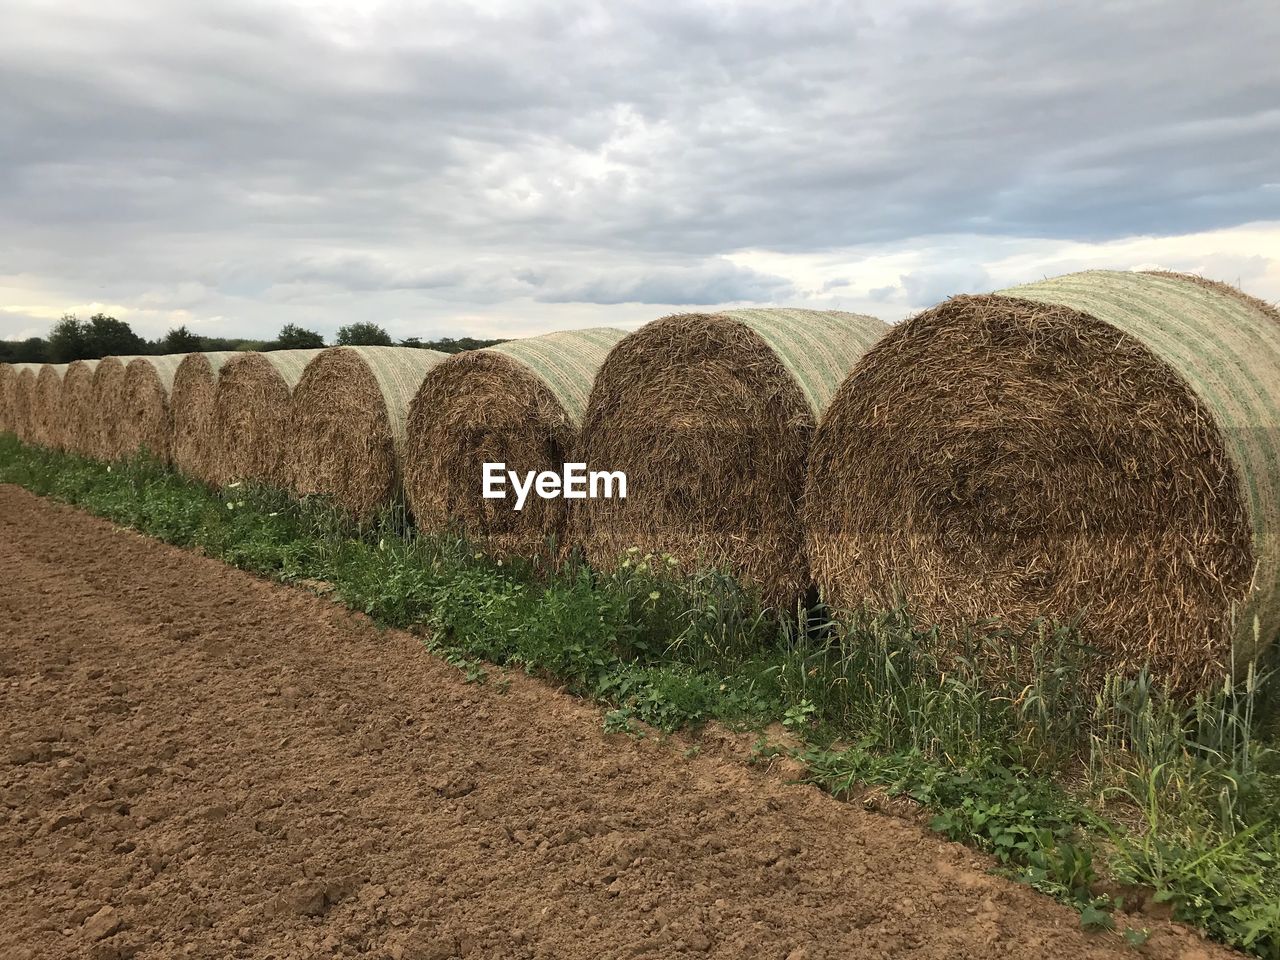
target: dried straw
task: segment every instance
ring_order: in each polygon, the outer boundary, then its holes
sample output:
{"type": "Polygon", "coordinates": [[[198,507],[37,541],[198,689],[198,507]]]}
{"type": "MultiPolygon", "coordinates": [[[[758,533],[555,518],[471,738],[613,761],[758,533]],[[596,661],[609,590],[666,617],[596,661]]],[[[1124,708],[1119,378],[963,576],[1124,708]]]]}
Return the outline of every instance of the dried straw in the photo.
{"type": "Polygon", "coordinates": [[[239,481],[249,481],[282,488],[292,484],[292,473],[288,452],[289,400],[308,363],[320,354],[321,350],[288,350],[284,351],[240,353],[227,360],[220,370],[215,391],[212,424],[216,452],[212,462],[212,482],[223,485],[239,481]]]}
{"type": "Polygon", "coordinates": [[[777,607],[790,608],[807,590],[808,580],[799,515],[805,470],[813,429],[833,392],[858,359],[888,328],[879,320],[854,314],[803,310],[762,309],[674,316],[653,322],[619,342],[600,369],[591,394],[574,460],[586,462],[589,470],[625,471],[628,483],[628,499],[574,501],[570,509],[569,543],[582,545],[590,562],[608,569],[631,547],[672,555],[687,566],[711,565],[728,569],[777,607]]]}
{"type": "Polygon", "coordinates": [[[400,463],[404,454],[406,421],[409,405],[429,370],[447,357],[435,351],[392,347],[336,347],[327,349],[309,363],[291,399],[291,444],[295,489],[299,494],[327,496],[361,520],[368,520],[400,495],[400,463]]]}
{"type": "Polygon", "coordinates": [[[127,364],[121,392],[120,409],[119,440],[120,454],[126,457],[145,452],[159,461],[167,463],[171,460],[172,422],[169,400],[176,372],[185,355],[141,356],[127,364]]]}
{"type": "Polygon", "coordinates": [[[96,422],[93,395],[93,382],[94,372],[99,363],[97,359],[72,361],[63,376],[60,397],[60,417],[62,426],[64,449],[82,456],[95,456],[97,451],[96,422]]]}
{"type": "Polygon", "coordinates": [[[956,297],[899,326],[867,356],[840,389],[818,433],[809,472],[806,525],[815,576],[824,595],[836,605],[885,604],[904,594],[929,621],[962,628],[990,616],[1019,629],[1041,616],[1063,620],[1081,616],[1082,628],[1108,670],[1131,671],[1146,663],[1178,687],[1195,688],[1230,665],[1254,655],[1255,616],[1263,645],[1271,639],[1280,620],[1280,433],[1280,323],[1236,292],[1180,277],[1088,271],[988,295],[956,297]]]}
{"type": "Polygon", "coordinates": [[[175,467],[186,476],[211,485],[217,482],[214,472],[217,442],[214,424],[214,407],[218,373],[225,363],[238,355],[233,352],[191,353],[182,358],[174,375],[169,407],[172,424],[171,458],[175,467]]]}
{"type": "Polygon", "coordinates": [[[599,328],[548,334],[454,355],[428,372],[409,407],[404,474],[405,495],[419,529],[436,532],[451,526],[495,555],[531,555],[564,538],[565,501],[530,497],[519,512],[512,509],[512,501],[482,498],[482,465],[500,461],[523,475],[526,471],[559,470],[573,450],[593,380],[609,351],[625,336],[623,331],[599,328]]]}
{"type": "Polygon", "coordinates": [[[39,364],[27,364],[18,369],[12,389],[12,398],[10,411],[12,432],[25,443],[34,442],[34,408],[39,364]]]}
{"type": "Polygon", "coordinates": [[[31,439],[36,444],[54,450],[62,449],[64,442],[64,429],[61,417],[60,397],[67,364],[45,364],[40,366],[37,376],[31,411],[31,439]]]}
{"type": "Polygon", "coordinates": [[[14,420],[14,396],[17,385],[17,380],[21,371],[32,365],[24,363],[12,364],[0,363],[0,432],[16,432],[14,420]]]}
{"type": "Polygon", "coordinates": [[[92,406],[94,445],[92,456],[105,462],[119,460],[122,454],[121,431],[123,389],[127,364],[137,357],[131,356],[103,358],[94,370],[92,393],[92,406]]]}

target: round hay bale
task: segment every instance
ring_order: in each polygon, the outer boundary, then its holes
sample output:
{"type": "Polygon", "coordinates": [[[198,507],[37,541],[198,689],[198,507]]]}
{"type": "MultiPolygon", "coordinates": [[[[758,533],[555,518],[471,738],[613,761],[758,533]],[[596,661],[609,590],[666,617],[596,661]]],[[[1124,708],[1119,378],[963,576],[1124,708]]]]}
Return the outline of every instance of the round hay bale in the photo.
{"type": "Polygon", "coordinates": [[[888,328],[878,319],[847,313],[780,309],[751,309],[667,317],[649,324],[620,341],[605,361],[592,388],[574,461],[586,462],[588,470],[626,472],[627,499],[577,500],[570,509],[568,543],[581,545],[593,565],[613,567],[629,547],[671,555],[686,566],[712,566],[729,570],[773,607],[791,609],[809,587],[799,513],[812,431],[833,392],[859,358],[888,328]]]}
{"type": "Polygon", "coordinates": [[[61,418],[61,393],[67,364],[44,364],[38,370],[31,414],[32,441],[48,449],[61,450],[64,444],[64,427],[61,418]]]}
{"type": "Polygon", "coordinates": [[[342,347],[327,348],[309,363],[292,396],[290,434],[294,489],[301,495],[324,495],[362,521],[371,519],[383,507],[395,501],[400,493],[400,464],[404,454],[405,428],[409,405],[427,373],[447,356],[436,351],[393,347],[342,347]]]}
{"type": "Polygon", "coordinates": [[[127,364],[137,358],[132,356],[102,358],[94,370],[92,392],[92,410],[94,442],[92,457],[105,462],[118,460],[122,457],[121,426],[123,390],[127,364]]]}
{"type": "Polygon", "coordinates": [[[317,349],[239,353],[227,360],[219,372],[214,398],[213,433],[216,452],[213,461],[213,482],[222,485],[238,481],[249,481],[281,488],[290,486],[292,473],[288,455],[289,400],[308,363],[323,351],[317,349]]]}
{"type": "Polygon", "coordinates": [[[165,464],[171,460],[172,426],[170,399],[175,373],[185,355],[139,356],[127,364],[120,394],[120,423],[118,436],[120,453],[123,458],[145,453],[165,464]]]}
{"type": "Polygon", "coordinates": [[[835,605],[892,604],[902,595],[930,622],[962,628],[990,617],[1017,629],[1040,617],[1080,621],[1107,671],[1131,671],[1147,663],[1176,688],[1191,689],[1254,656],[1255,616],[1262,644],[1275,635],[1280,585],[1277,533],[1280,528],[1280,324],[1241,295],[1179,277],[1100,271],[1069,275],[987,295],[955,297],[896,328],[866,357],[840,389],[817,435],[808,480],[806,526],[815,577],[824,596],[835,605]]]}
{"type": "Polygon", "coordinates": [[[559,470],[574,448],[591,386],[604,359],[626,332],[607,328],[552,333],[451,356],[428,372],[409,407],[403,487],[418,529],[437,532],[451,526],[496,555],[528,555],[542,550],[550,540],[563,541],[564,500],[531,497],[518,512],[509,501],[482,498],[482,464],[499,461],[523,475],[528,471],[559,470]]]}
{"type": "Polygon", "coordinates": [[[13,395],[16,384],[16,380],[22,366],[8,363],[0,363],[0,433],[13,432],[12,419],[13,395]]]}
{"type": "Polygon", "coordinates": [[[63,377],[59,401],[60,410],[59,415],[63,432],[63,448],[70,452],[87,457],[96,455],[96,420],[93,402],[93,376],[99,360],[76,360],[68,365],[63,377]]]}
{"type": "Polygon", "coordinates": [[[23,370],[32,369],[37,375],[41,364],[25,363],[0,364],[0,432],[8,432],[18,435],[17,411],[15,405],[19,377],[23,370]]]}
{"type": "Polygon", "coordinates": [[[12,431],[24,444],[34,442],[34,408],[39,364],[28,364],[19,369],[14,382],[11,409],[12,431]]]}
{"type": "Polygon", "coordinates": [[[186,476],[210,485],[217,484],[214,468],[217,452],[217,441],[214,424],[214,408],[218,374],[222,367],[238,354],[234,352],[191,353],[182,358],[174,375],[169,407],[172,420],[171,458],[175,467],[186,476]]]}

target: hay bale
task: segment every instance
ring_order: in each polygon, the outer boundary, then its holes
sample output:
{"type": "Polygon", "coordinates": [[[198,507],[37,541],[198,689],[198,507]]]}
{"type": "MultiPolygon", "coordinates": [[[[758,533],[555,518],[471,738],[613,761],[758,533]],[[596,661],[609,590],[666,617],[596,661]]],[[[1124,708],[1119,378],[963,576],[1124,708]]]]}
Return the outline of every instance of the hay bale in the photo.
{"type": "Polygon", "coordinates": [[[244,480],[282,488],[290,487],[292,472],[288,452],[289,400],[308,363],[320,354],[322,350],[288,350],[282,351],[240,353],[227,360],[219,372],[214,398],[213,431],[216,452],[213,459],[212,482],[221,485],[244,480]]]}
{"type": "Polygon", "coordinates": [[[40,364],[27,364],[17,371],[13,389],[11,411],[12,432],[24,443],[34,443],[34,424],[33,420],[37,380],[40,364]]]}
{"type": "Polygon", "coordinates": [[[62,428],[62,443],[65,450],[86,457],[96,455],[96,421],[93,397],[93,376],[99,360],[76,360],[68,365],[63,377],[59,400],[59,416],[62,428]]]}
{"type": "Polygon", "coordinates": [[[175,375],[184,355],[140,356],[127,363],[120,395],[120,417],[118,439],[120,456],[128,458],[144,452],[164,464],[171,460],[172,426],[170,398],[175,375]]]}
{"type": "Polygon", "coordinates": [[[14,392],[18,375],[25,364],[0,363],[0,433],[6,433],[13,432],[13,408],[14,392]]]}
{"type": "Polygon", "coordinates": [[[18,380],[22,371],[30,368],[38,370],[40,364],[23,363],[9,364],[0,364],[0,432],[18,434],[17,413],[15,405],[18,380]]]}
{"type": "Polygon", "coordinates": [[[1018,628],[1041,616],[1065,620],[1083,614],[1082,627],[1108,670],[1130,671],[1147,662],[1176,687],[1192,689],[1232,664],[1255,654],[1254,617],[1265,645],[1276,632],[1280,594],[1280,393],[1280,324],[1241,295],[1179,277],[1098,271],[1074,274],[987,295],[955,297],[893,330],[842,385],[818,433],[811,462],[806,524],[815,576],[824,595],[837,606],[893,603],[900,589],[930,622],[960,627],[991,616],[1018,628]]]}
{"type": "Polygon", "coordinates": [[[94,370],[91,402],[93,423],[93,458],[106,462],[118,460],[122,455],[121,428],[123,391],[127,364],[138,357],[132,356],[102,358],[94,370]]]}
{"type": "Polygon", "coordinates": [[[0,362],[0,433],[8,433],[11,402],[12,384],[16,374],[12,364],[5,362],[0,362]]]}
{"type": "Polygon", "coordinates": [[[190,353],[182,358],[174,375],[169,404],[172,426],[171,458],[175,467],[186,476],[211,485],[217,483],[214,468],[217,452],[217,439],[214,424],[215,395],[219,371],[228,361],[237,356],[235,352],[190,353]]]}
{"type": "Polygon", "coordinates": [[[60,399],[64,376],[67,364],[43,364],[38,370],[31,412],[31,436],[33,442],[49,449],[58,450],[64,447],[64,429],[61,417],[61,406],[60,399]]]}
{"type": "Polygon", "coordinates": [[[831,395],[857,360],[888,328],[879,320],[853,314],[804,310],[760,309],[672,316],[651,323],[622,340],[607,357],[592,388],[574,461],[586,461],[589,470],[625,471],[628,483],[628,499],[576,501],[570,509],[569,543],[581,544],[593,565],[612,567],[629,547],[672,555],[684,564],[727,568],[774,606],[790,609],[809,586],[798,513],[812,432],[831,395]]]}
{"type": "Polygon", "coordinates": [[[309,363],[292,396],[290,430],[294,491],[304,495],[325,495],[362,521],[370,519],[383,507],[395,501],[400,493],[400,464],[403,458],[408,407],[427,373],[447,356],[436,351],[391,347],[344,347],[327,348],[309,363]]]}
{"type": "Polygon", "coordinates": [[[536,553],[552,538],[563,541],[564,501],[532,498],[517,512],[509,502],[482,498],[482,463],[501,462],[521,473],[561,468],[573,450],[595,374],[625,331],[604,328],[553,333],[453,355],[428,372],[409,407],[403,487],[418,529],[436,532],[452,526],[495,555],[536,553]]]}

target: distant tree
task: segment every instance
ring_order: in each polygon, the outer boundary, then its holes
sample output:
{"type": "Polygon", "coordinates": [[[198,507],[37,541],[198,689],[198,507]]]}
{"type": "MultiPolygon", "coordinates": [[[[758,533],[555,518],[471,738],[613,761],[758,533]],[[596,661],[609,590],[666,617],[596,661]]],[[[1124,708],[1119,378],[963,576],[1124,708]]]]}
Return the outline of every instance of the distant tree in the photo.
{"type": "Polygon", "coordinates": [[[39,336],[12,343],[11,358],[9,362],[18,363],[43,363],[52,362],[48,342],[39,336]]]}
{"type": "Polygon", "coordinates": [[[421,349],[425,347],[425,345],[420,337],[409,337],[399,341],[398,345],[407,348],[421,349]]]}
{"type": "Polygon", "coordinates": [[[435,350],[451,354],[497,345],[508,341],[504,339],[478,339],[469,337],[457,338],[446,337],[431,341],[423,341],[418,338],[410,338],[415,342],[401,341],[402,345],[435,350]]]}
{"type": "Polygon", "coordinates": [[[147,343],[133,331],[128,323],[98,312],[88,320],[86,338],[90,348],[90,356],[96,358],[114,355],[132,355],[146,352],[147,343]]]}
{"type": "Polygon", "coordinates": [[[254,352],[268,350],[277,349],[274,344],[256,340],[247,340],[234,343],[230,349],[240,352],[254,352]]]}
{"type": "Polygon", "coordinates": [[[160,354],[181,354],[199,352],[204,349],[203,338],[191,333],[186,326],[182,325],[169,331],[157,344],[160,354]]]}
{"type": "Polygon", "coordinates": [[[385,346],[393,346],[393,340],[384,328],[370,322],[358,322],[339,328],[336,341],[337,345],[356,346],[368,346],[372,345],[385,346]]]}
{"type": "MultiPolygon", "coordinates": [[[[243,341],[237,339],[201,336],[199,340],[199,351],[203,352],[222,351],[235,351],[243,341]]],[[[261,341],[252,341],[259,345],[253,349],[258,349],[261,345],[261,341]]]]}
{"type": "Polygon", "coordinates": [[[54,363],[68,363],[77,360],[94,358],[90,341],[88,324],[79,320],[76,315],[67,313],[63,315],[52,327],[48,341],[50,355],[54,363]]]}
{"type": "Polygon", "coordinates": [[[325,347],[325,343],[322,335],[293,324],[286,324],[274,341],[264,345],[263,349],[268,350],[295,349],[312,349],[325,347]]]}

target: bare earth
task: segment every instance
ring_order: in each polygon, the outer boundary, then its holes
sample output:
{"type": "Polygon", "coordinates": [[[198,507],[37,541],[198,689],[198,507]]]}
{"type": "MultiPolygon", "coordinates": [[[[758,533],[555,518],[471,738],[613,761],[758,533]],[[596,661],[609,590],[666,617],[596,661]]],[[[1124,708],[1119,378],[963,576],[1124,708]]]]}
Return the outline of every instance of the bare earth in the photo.
{"type": "Polygon", "coordinates": [[[916,826],[756,771],[714,750],[686,759],[680,745],[603,734],[599,712],[530,679],[471,686],[406,633],[381,631],[329,601],[260,580],[6,486],[0,489],[0,957],[321,957],[335,955],[389,958],[825,957],[1195,957],[1232,956],[1173,925],[1147,920],[1154,936],[1139,953],[1111,935],[1083,934],[1074,913],[1027,889],[986,874],[987,860],[916,826]]]}

